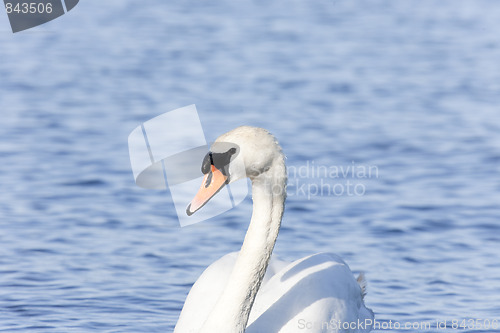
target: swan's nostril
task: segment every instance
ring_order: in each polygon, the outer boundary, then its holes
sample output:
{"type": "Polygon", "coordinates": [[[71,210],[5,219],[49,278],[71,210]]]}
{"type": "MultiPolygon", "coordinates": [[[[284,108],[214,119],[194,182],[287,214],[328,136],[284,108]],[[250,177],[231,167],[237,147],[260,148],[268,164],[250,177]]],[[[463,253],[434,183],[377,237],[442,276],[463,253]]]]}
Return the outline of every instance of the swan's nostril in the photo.
{"type": "Polygon", "coordinates": [[[213,175],[214,174],[210,171],[208,174],[205,184],[205,188],[208,188],[212,181],[213,175]]]}

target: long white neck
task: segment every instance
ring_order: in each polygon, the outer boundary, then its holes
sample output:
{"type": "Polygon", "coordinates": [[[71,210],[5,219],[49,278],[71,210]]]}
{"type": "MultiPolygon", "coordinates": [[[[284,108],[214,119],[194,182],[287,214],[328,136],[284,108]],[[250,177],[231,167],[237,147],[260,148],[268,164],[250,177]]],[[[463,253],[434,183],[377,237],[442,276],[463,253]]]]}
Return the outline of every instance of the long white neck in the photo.
{"type": "Polygon", "coordinates": [[[252,180],[253,215],[239,255],[224,291],[203,326],[200,332],[206,333],[240,333],[245,331],[252,306],[264,276],[279,232],[286,194],[286,173],[283,157],[275,160],[270,169],[252,180]]]}

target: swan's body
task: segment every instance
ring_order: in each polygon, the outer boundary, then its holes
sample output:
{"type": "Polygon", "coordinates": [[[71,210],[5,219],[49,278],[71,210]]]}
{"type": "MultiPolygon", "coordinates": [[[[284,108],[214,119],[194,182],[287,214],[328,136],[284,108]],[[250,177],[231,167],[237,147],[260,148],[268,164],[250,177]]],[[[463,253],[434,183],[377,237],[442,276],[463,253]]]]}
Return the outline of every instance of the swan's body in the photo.
{"type": "Polygon", "coordinates": [[[284,159],[281,149],[273,136],[263,129],[244,126],[224,134],[216,140],[202,167],[205,178],[199,192],[187,210],[189,216],[202,207],[223,185],[248,176],[252,180],[253,214],[241,251],[226,255],[208,267],[193,286],[187,298],[174,333],[237,333],[350,332],[369,332],[373,321],[373,312],[365,307],[363,300],[364,292],[364,279],[356,281],[347,264],[336,255],[324,253],[312,255],[288,264],[270,257],[279,231],[286,193],[286,173],[284,159]],[[244,168],[236,168],[235,158],[243,159],[244,168]]]}

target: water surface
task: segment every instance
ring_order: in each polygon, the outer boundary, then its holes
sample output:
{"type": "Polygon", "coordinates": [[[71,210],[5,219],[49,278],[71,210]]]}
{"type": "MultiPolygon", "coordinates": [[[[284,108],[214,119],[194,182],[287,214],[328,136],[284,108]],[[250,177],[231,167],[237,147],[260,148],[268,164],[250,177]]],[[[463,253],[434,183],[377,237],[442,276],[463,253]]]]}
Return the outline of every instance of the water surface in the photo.
{"type": "MultiPolygon", "coordinates": [[[[493,1],[366,1],[272,2],[252,1],[204,3],[189,1],[143,3],[131,1],[82,2],[68,14],[41,27],[13,35],[4,16],[0,36],[0,244],[0,332],[172,332],[189,288],[206,266],[224,254],[239,249],[251,215],[251,199],[211,221],[180,229],[168,191],[146,191],[135,186],[128,160],[127,136],[138,124],[169,110],[196,103],[208,141],[241,124],[266,127],[278,137],[287,156],[288,166],[376,167],[377,173],[369,177],[327,177],[328,184],[362,184],[363,195],[301,193],[300,185],[321,184],[321,177],[290,177],[289,199],[275,253],[287,261],[324,250],[342,255],[354,272],[365,271],[368,282],[367,304],[382,323],[430,322],[433,332],[455,332],[451,320],[474,319],[500,320],[500,220],[500,73],[498,63],[500,56],[500,5],[493,1]],[[436,321],[447,320],[447,329],[435,329],[436,321]]],[[[472,328],[468,332],[488,331],[472,328]]]]}

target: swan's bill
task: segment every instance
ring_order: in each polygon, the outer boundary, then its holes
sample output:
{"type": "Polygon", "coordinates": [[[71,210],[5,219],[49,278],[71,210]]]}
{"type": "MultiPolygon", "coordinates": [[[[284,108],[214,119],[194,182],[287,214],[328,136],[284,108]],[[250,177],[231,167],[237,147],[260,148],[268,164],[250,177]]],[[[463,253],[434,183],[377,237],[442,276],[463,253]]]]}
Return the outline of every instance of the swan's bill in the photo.
{"type": "Polygon", "coordinates": [[[223,188],[227,181],[228,177],[226,176],[218,169],[212,164],[210,172],[206,173],[203,179],[202,183],[198,192],[188,206],[186,210],[187,215],[190,216],[201,208],[216,194],[223,188]]]}

